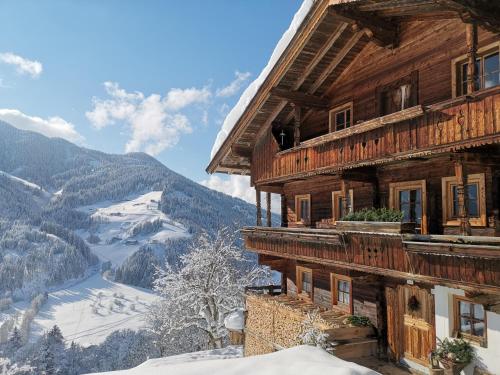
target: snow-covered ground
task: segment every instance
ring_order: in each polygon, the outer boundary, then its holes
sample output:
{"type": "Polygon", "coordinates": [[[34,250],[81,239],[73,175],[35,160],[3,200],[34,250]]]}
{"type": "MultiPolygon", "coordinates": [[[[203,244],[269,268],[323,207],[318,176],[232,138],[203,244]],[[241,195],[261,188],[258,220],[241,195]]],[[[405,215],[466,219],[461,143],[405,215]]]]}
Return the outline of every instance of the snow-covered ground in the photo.
{"type": "MultiPolygon", "coordinates": [[[[82,345],[100,344],[113,331],[121,329],[139,329],[145,325],[144,317],[147,308],[157,296],[150,291],[110,281],[97,273],[88,278],[71,286],[49,293],[49,298],[34,321],[32,333],[32,339],[37,337],[57,323],[68,343],[74,341],[82,345]]],[[[171,220],[157,208],[161,197],[161,190],[136,196],[121,202],[103,202],[95,205],[83,207],[79,209],[91,213],[93,218],[99,218],[101,222],[96,229],[95,233],[101,240],[99,244],[89,244],[93,252],[103,261],[111,261],[114,266],[120,265],[126,258],[147,243],[161,243],[168,239],[190,236],[182,225],[171,220]],[[162,221],[161,229],[153,233],[133,236],[130,231],[136,225],[158,219],[162,221]]],[[[85,240],[91,233],[80,231],[79,233],[85,240]]]]}
{"type": "Polygon", "coordinates": [[[106,280],[98,273],[81,282],[71,287],[50,293],[47,303],[42,307],[33,324],[32,333],[34,337],[41,335],[55,324],[59,326],[68,344],[74,341],[84,346],[101,343],[113,331],[121,329],[139,329],[145,325],[144,319],[147,308],[156,297],[154,293],[141,289],[106,280]]]}
{"type": "Polygon", "coordinates": [[[232,347],[216,350],[185,354],[176,356],[150,360],[133,369],[99,374],[118,375],[141,375],[158,374],[193,375],[206,374],[229,375],[248,375],[252,374],[269,375],[281,374],[292,375],[314,375],[321,374],[344,375],[375,375],[379,373],[351,362],[347,362],[329,354],[320,348],[309,346],[299,346],[269,354],[250,357],[242,357],[241,349],[232,347]]]}
{"type": "MultiPolygon", "coordinates": [[[[136,251],[143,245],[147,243],[164,242],[169,239],[189,237],[186,228],[181,224],[173,221],[160,211],[158,205],[161,198],[162,191],[153,191],[119,203],[105,202],[80,208],[80,210],[91,214],[92,219],[102,221],[95,233],[100,239],[100,243],[95,245],[89,244],[94,252],[103,261],[111,261],[113,265],[118,266],[130,255],[136,251]],[[138,225],[160,219],[163,223],[162,229],[155,233],[133,236],[131,230],[138,225]]],[[[84,239],[88,238],[90,232],[78,232],[84,239]]]]}

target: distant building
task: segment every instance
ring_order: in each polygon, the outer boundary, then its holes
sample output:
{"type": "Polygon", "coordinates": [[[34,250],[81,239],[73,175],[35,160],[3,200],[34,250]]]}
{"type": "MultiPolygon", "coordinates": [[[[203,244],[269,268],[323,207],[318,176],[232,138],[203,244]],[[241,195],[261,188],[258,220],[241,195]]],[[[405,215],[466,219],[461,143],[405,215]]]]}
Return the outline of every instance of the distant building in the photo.
{"type": "Polygon", "coordinates": [[[472,343],[480,359],[465,369],[471,375],[476,367],[495,373],[500,367],[500,59],[500,2],[442,1],[360,1],[320,0],[306,1],[276,49],[272,61],[227,119],[207,171],[248,175],[257,192],[257,226],[242,229],[246,247],[259,255],[259,263],[282,273],[281,296],[248,295],[245,351],[248,356],[294,345],[304,316],[316,308],[322,309],[318,324],[337,341],[337,354],[349,358],[366,355],[384,355],[418,369],[429,367],[429,355],[440,338],[461,337],[472,343]],[[272,193],[281,195],[281,227],[271,227],[271,217],[261,218],[261,191],[266,193],[268,214],[272,193]],[[376,330],[355,333],[346,329],[349,316],[368,317],[376,330]],[[365,211],[368,221],[346,221],[342,218],[360,220],[360,211],[374,207],[391,209],[384,212],[365,211]],[[402,212],[402,223],[382,221],[402,212]]]}

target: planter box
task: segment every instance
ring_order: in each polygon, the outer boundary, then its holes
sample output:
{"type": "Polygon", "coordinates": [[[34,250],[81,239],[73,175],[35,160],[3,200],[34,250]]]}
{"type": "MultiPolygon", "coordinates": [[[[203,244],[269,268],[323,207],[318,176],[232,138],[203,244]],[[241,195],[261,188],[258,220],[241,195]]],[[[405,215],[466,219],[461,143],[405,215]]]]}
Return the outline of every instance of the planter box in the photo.
{"type": "Polygon", "coordinates": [[[387,222],[358,221],[336,221],[336,229],[341,231],[354,232],[364,232],[387,233],[399,234],[404,233],[415,233],[415,223],[387,222]]]}

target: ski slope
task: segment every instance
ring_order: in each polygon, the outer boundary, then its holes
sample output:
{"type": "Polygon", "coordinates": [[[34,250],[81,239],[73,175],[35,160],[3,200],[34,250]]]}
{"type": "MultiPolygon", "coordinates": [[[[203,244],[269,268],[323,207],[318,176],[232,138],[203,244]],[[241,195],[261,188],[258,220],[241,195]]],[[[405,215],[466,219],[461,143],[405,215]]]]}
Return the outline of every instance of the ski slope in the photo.
{"type": "MultiPolygon", "coordinates": [[[[85,346],[102,343],[112,331],[123,329],[139,329],[145,326],[145,314],[150,303],[158,297],[151,291],[109,281],[98,272],[88,278],[72,286],[49,293],[49,299],[35,319],[32,331],[32,339],[38,337],[57,323],[69,345],[73,341],[85,346]]],[[[147,243],[161,243],[169,239],[189,237],[187,230],[180,224],[171,220],[157,208],[161,197],[161,190],[139,195],[120,202],[103,202],[95,205],[83,207],[79,209],[89,213],[97,224],[91,232],[100,237],[99,244],[89,244],[93,252],[103,261],[110,261],[114,266],[118,266],[130,255],[147,243]],[[139,224],[153,220],[161,220],[162,224],[160,229],[153,233],[133,235],[130,230],[139,224]]],[[[91,234],[87,230],[77,233],[85,239],[91,234]]]]}

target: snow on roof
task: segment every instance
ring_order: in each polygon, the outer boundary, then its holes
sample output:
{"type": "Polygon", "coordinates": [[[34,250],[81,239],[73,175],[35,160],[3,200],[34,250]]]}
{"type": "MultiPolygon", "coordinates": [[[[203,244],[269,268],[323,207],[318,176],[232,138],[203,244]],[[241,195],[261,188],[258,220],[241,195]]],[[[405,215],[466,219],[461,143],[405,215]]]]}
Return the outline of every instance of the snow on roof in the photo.
{"type": "Polygon", "coordinates": [[[242,330],[244,329],[245,321],[244,310],[240,309],[237,310],[227,315],[224,320],[225,327],[229,330],[242,330]]]}
{"type": "Polygon", "coordinates": [[[217,136],[211,152],[211,158],[213,158],[222,145],[233,128],[257,93],[259,89],[270,73],[290,43],[305,19],[314,4],[317,0],[304,0],[301,6],[295,15],[289,27],[279,41],[273,52],[269,61],[260,74],[245,90],[237,103],[229,113],[225,119],[221,129],[217,136]]]}
{"type": "Polygon", "coordinates": [[[374,371],[354,363],[342,360],[317,347],[309,346],[300,346],[268,354],[250,357],[236,358],[229,353],[224,354],[225,349],[194,353],[152,360],[146,362],[134,369],[107,373],[109,375],[148,375],[153,373],[159,375],[165,374],[186,375],[197,375],[207,373],[221,375],[273,375],[277,374],[298,375],[314,375],[321,374],[344,375],[381,375],[374,371]],[[231,359],[220,359],[226,357],[231,359]]]}

